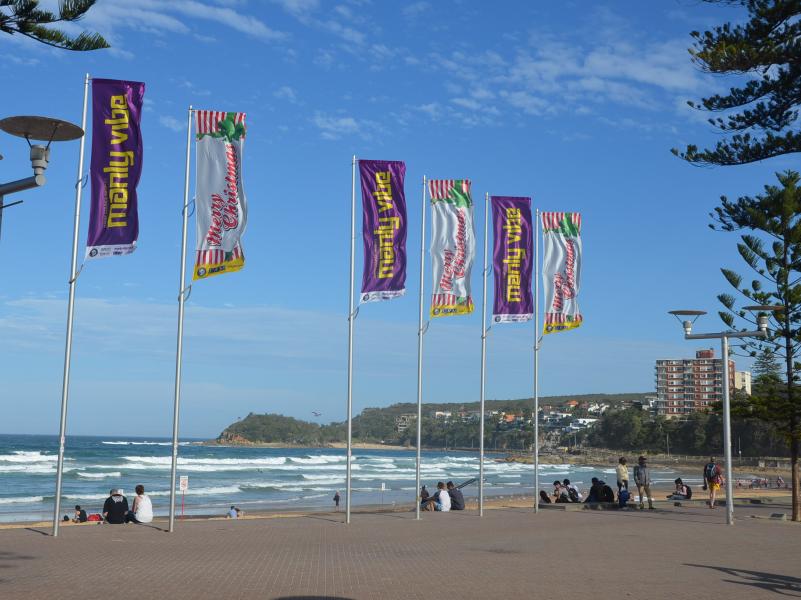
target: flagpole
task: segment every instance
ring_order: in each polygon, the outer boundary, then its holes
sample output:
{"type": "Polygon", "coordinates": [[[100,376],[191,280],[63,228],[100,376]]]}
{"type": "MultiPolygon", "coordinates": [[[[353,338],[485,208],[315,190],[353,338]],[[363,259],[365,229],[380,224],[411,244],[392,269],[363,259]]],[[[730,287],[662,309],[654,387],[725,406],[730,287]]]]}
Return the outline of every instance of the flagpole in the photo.
{"type": "Polygon", "coordinates": [[[534,292],[534,378],[533,386],[534,402],[534,495],[534,510],[535,514],[539,512],[539,451],[538,424],[539,402],[538,380],[539,358],[539,348],[540,344],[539,335],[539,273],[540,269],[539,258],[539,233],[540,211],[537,207],[534,224],[535,234],[535,258],[534,275],[535,279],[534,292]]]}
{"type": "Polygon", "coordinates": [[[189,210],[189,187],[192,119],[193,110],[191,104],[188,108],[187,125],[184,198],[182,212],[182,234],[180,272],[178,304],[178,325],[177,330],[173,425],[172,442],[172,452],[170,488],[169,532],[174,532],[176,491],[176,476],[178,456],[179,413],[181,388],[183,340],[184,306],[186,298],[185,282],[186,270],[187,233],[189,210]]]}
{"type": "Polygon", "coordinates": [[[479,516],[483,516],[484,502],[484,448],[485,426],[485,380],[486,358],[486,339],[487,335],[486,320],[487,292],[488,262],[488,226],[489,204],[489,194],[485,193],[485,200],[484,254],[483,285],[482,312],[481,351],[480,394],[480,441],[479,450],[480,454],[479,477],[479,516]]]}
{"type": "Polygon", "coordinates": [[[346,524],[351,523],[351,489],[352,435],[352,418],[353,340],[354,302],[355,254],[355,243],[356,235],[355,216],[356,206],[355,197],[357,157],[353,155],[352,160],[351,220],[350,270],[348,330],[348,355],[347,378],[347,449],[346,472],[346,524]]]}
{"type": "Polygon", "coordinates": [[[424,174],[422,184],[422,203],[420,259],[419,300],[418,345],[417,400],[417,437],[416,448],[417,452],[416,459],[416,519],[420,519],[420,499],[418,495],[421,488],[421,479],[420,475],[421,465],[421,442],[422,420],[422,381],[423,359],[423,341],[425,332],[423,328],[424,300],[424,282],[425,248],[426,202],[426,177],[424,174]]]}
{"type": "Polygon", "coordinates": [[[63,371],[57,471],[53,526],[52,532],[53,538],[58,536],[60,517],[66,425],[70,375],[74,308],[75,288],[77,277],[77,259],[82,191],[83,169],[88,98],[90,75],[86,73],[84,83],[84,94],[81,127],[84,132],[80,139],[78,169],[76,189],[71,264],[69,284],[68,307],[64,365],[63,371]]]}

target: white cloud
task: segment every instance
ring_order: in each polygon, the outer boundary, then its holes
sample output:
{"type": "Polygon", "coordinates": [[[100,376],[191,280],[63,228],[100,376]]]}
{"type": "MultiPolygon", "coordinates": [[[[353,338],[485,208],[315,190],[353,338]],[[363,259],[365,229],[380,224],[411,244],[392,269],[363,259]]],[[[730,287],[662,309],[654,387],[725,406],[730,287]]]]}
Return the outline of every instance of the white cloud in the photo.
{"type": "Polygon", "coordinates": [[[291,103],[297,103],[297,95],[294,89],[289,86],[282,86],[273,93],[273,95],[275,98],[287,100],[291,103]]]}
{"type": "Polygon", "coordinates": [[[413,18],[430,10],[431,6],[428,2],[422,1],[418,1],[406,5],[402,10],[403,15],[408,18],[413,18]]]}
{"type": "Polygon", "coordinates": [[[186,125],[177,119],[171,116],[159,116],[159,123],[163,126],[173,131],[178,132],[185,131],[186,125]]]}
{"type": "Polygon", "coordinates": [[[362,122],[350,116],[330,116],[317,111],[312,120],[313,124],[320,130],[322,139],[335,140],[345,136],[352,136],[369,137],[369,130],[372,126],[371,122],[362,120],[362,122]]]}

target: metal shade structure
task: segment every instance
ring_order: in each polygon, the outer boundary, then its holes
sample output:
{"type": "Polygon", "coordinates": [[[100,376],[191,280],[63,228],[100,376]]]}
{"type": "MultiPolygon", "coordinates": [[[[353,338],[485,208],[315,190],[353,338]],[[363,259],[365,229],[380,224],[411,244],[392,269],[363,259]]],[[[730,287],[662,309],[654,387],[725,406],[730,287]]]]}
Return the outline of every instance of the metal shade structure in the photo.
{"type": "Polygon", "coordinates": [[[49,143],[55,141],[70,141],[78,139],[84,135],[84,130],[78,126],[66,121],[54,118],[39,116],[13,116],[0,120],[0,129],[8,134],[28,140],[45,141],[49,143]]]}

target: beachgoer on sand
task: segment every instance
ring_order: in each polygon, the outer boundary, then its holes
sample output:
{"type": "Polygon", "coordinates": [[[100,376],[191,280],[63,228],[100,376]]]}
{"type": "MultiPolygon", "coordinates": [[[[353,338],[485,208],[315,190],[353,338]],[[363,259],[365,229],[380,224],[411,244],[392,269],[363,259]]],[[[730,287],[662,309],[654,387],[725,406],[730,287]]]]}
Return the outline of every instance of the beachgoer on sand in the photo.
{"type": "Polygon", "coordinates": [[[225,517],[228,518],[235,519],[239,516],[236,508],[233,504],[225,517]]]}
{"type": "Polygon", "coordinates": [[[115,524],[124,524],[126,521],[126,516],[129,510],[129,505],[121,489],[111,489],[109,498],[105,499],[103,510],[103,516],[106,523],[115,524]]]}
{"type": "Polygon", "coordinates": [[[452,481],[448,481],[446,485],[448,493],[450,497],[451,503],[451,510],[465,510],[465,502],[464,497],[462,493],[459,489],[455,487],[452,481]]]}
{"type": "Polygon", "coordinates": [[[445,483],[440,481],[437,485],[437,492],[426,501],[425,509],[429,511],[436,511],[447,512],[451,510],[451,500],[445,485],[445,483]]]}
{"type": "Polygon", "coordinates": [[[153,514],[152,503],[149,497],[145,493],[145,489],[143,485],[139,484],[135,488],[136,495],[133,501],[132,507],[126,516],[126,522],[130,522],[138,524],[152,522],[153,518],[153,514]]]}
{"type": "Polygon", "coordinates": [[[685,484],[681,478],[677,478],[674,482],[675,486],[675,491],[671,494],[666,497],[670,500],[687,500],[691,499],[692,493],[691,488],[685,484]]]}
{"type": "Polygon", "coordinates": [[[72,521],[76,523],[80,523],[87,522],[88,518],[86,511],[82,509],[80,505],[75,505],[75,512],[72,521]]]}
{"type": "Polygon", "coordinates": [[[623,489],[628,489],[629,476],[628,474],[627,459],[624,457],[620,457],[617,465],[616,470],[618,493],[623,489]]]}
{"type": "Polygon", "coordinates": [[[650,511],[654,509],[650,487],[651,483],[650,469],[648,467],[646,463],[646,457],[640,456],[638,460],[638,464],[634,466],[634,480],[638,490],[639,498],[639,508],[644,510],[643,493],[647,495],[648,502],[650,511]]]}
{"type": "Polygon", "coordinates": [[[574,503],[578,503],[582,501],[582,495],[576,486],[572,484],[569,479],[565,478],[562,483],[563,487],[567,489],[568,494],[570,501],[574,503]]]}
{"type": "Polygon", "coordinates": [[[710,457],[710,461],[705,465],[703,473],[704,483],[704,490],[709,490],[709,506],[712,510],[715,506],[717,493],[720,489],[723,482],[722,472],[720,468],[716,463],[714,457],[710,457]]]}
{"type": "Polygon", "coordinates": [[[551,504],[551,500],[548,494],[544,489],[539,492],[540,496],[540,503],[543,504],[551,504]]]}
{"type": "Polygon", "coordinates": [[[554,490],[553,495],[555,503],[569,503],[570,500],[567,488],[562,486],[560,481],[557,480],[553,482],[554,490]]]}
{"type": "Polygon", "coordinates": [[[335,510],[338,511],[340,503],[341,497],[338,490],[334,492],[336,493],[333,497],[333,501],[335,505],[335,510]]]}

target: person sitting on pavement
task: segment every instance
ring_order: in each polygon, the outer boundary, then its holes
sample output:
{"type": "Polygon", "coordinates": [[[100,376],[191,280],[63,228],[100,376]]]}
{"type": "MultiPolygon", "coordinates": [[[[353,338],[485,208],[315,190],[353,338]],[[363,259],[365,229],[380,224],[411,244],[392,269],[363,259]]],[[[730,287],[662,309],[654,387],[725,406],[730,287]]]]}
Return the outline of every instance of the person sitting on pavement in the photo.
{"type": "Polygon", "coordinates": [[[678,478],[674,481],[675,485],[675,489],[673,493],[666,498],[672,500],[690,500],[692,493],[690,487],[683,483],[682,478],[678,478]]]}
{"type": "Polygon", "coordinates": [[[543,504],[551,504],[552,502],[548,494],[545,490],[541,490],[539,493],[540,497],[540,503],[543,504]]]}
{"type": "Polygon", "coordinates": [[[130,522],[138,524],[152,522],[153,518],[153,514],[152,503],[149,497],[145,493],[145,487],[140,484],[135,487],[136,497],[134,498],[132,507],[130,511],[126,516],[126,522],[130,522]]]}
{"type": "Polygon", "coordinates": [[[435,511],[447,512],[451,510],[451,500],[445,485],[444,482],[438,482],[437,487],[438,491],[429,498],[426,505],[426,510],[435,511]]]}
{"type": "Polygon", "coordinates": [[[75,505],[75,511],[74,516],[72,520],[75,523],[80,523],[87,522],[88,519],[86,511],[82,509],[80,505],[75,505]]]}
{"type": "Polygon", "coordinates": [[[465,510],[465,503],[462,491],[455,487],[452,481],[448,481],[446,485],[448,493],[450,497],[451,503],[451,510],[465,510]]]}
{"type": "Polygon", "coordinates": [[[571,484],[570,479],[564,479],[562,483],[567,490],[570,501],[575,503],[582,502],[582,495],[576,486],[571,484]]]}
{"type": "Polygon", "coordinates": [[[569,503],[570,500],[567,488],[563,487],[559,480],[553,482],[554,490],[553,495],[555,503],[569,503]]]}
{"type": "Polygon", "coordinates": [[[601,489],[599,485],[598,485],[600,480],[596,477],[591,478],[591,487],[588,493],[587,497],[584,501],[584,503],[592,504],[600,502],[600,493],[601,489]]]}
{"type": "Polygon", "coordinates": [[[654,509],[652,495],[650,488],[651,481],[650,470],[646,463],[646,456],[639,456],[638,463],[634,468],[634,479],[638,490],[639,498],[639,508],[644,510],[644,497],[647,495],[648,502],[650,511],[654,509]]]}
{"type": "Polygon", "coordinates": [[[115,524],[124,524],[126,521],[126,516],[129,510],[128,502],[123,494],[121,489],[111,489],[109,498],[105,499],[103,510],[103,516],[106,523],[115,524]]]}
{"type": "Polygon", "coordinates": [[[428,500],[429,500],[430,496],[430,494],[427,489],[425,485],[424,484],[421,488],[420,495],[420,500],[422,505],[425,505],[428,500]]]}
{"type": "Polygon", "coordinates": [[[600,502],[609,503],[615,503],[614,493],[611,487],[604,481],[600,480],[598,483],[600,488],[599,495],[600,502]]]}

